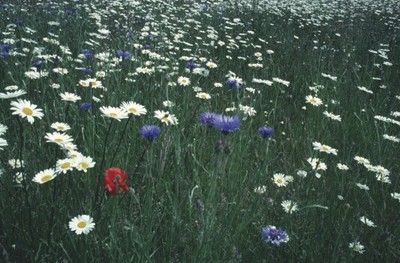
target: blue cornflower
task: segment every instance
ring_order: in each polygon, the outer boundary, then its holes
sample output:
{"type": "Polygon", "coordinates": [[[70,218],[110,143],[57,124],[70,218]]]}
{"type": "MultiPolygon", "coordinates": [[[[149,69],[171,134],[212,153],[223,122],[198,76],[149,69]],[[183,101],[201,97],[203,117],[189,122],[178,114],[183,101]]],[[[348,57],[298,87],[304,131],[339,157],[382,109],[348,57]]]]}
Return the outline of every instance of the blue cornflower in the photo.
{"type": "Polygon", "coordinates": [[[12,48],[11,45],[10,45],[6,43],[0,45],[0,49],[3,50],[8,53],[12,48]]]}
{"type": "Polygon", "coordinates": [[[5,58],[9,57],[9,53],[7,52],[0,52],[0,57],[5,58]]]}
{"type": "Polygon", "coordinates": [[[227,134],[235,131],[239,129],[240,125],[240,120],[238,116],[237,115],[233,116],[217,115],[216,115],[214,120],[213,123],[213,127],[220,130],[221,131],[225,134],[227,134]]]}
{"type": "Polygon", "coordinates": [[[87,49],[82,49],[82,52],[86,59],[87,58],[92,58],[93,56],[93,54],[91,50],[87,49]]]}
{"type": "Polygon", "coordinates": [[[147,50],[154,48],[153,47],[153,46],[149,44],[145,44],[143,48],[147,50]]]}
{"type": "Polygon", "coordinates": [[[160,133],[161,131],[159,127],[160,126],[152,125],[146,125],[142,127],[139,133],[140,133],[141,136],[150,141],[154,140],[160,133]]]}
{"type": "Polygon", "coordinates": [[[131,57],[131,53],[128,51],[117,50],[116,52],[117,56],[121,57],[123,59],[130,59],[131,57]]]}
{"type": "Polygon", "coordinates": [[[285,243],[289,241],[289,237],[287,233],[283,230],[279,228],[275,228],[277,227],[270,225],[261,229],[261,234],[264,242],[268,244],[269,243],[274,244],[272,245],[278,246],[283,242],[285,243]]]}
{"type": "Polygon", "coordinates": [[[262,127],[258,129],[259,134],[264,138],[268,138],[272,137],[275,134],[275,130],[273,128],[269,127],[262,127]]]}
{"type": "Polygon", "coordinates": [[[82,72],[86,74],[89,74],[93,72],[93,70],[89,68],[86,68],[82,69],[82,72]]]}
{"type": "Polygon", "coordinates": [[[213,126],[214,121],[218,114],[210,112],[205,112],[200,114],[199,119],[200,123],[208,126],[211,127],[213,126]]]}
{"type": "Polygon", "coordinates": [[[41,60],[37,60],[33,62],[32,64],[39,72],[40,70],[43,66],[44,66],[45,62],[41,60]]]}
{"type": "Polygon", "coordinates": [[[227,81],[225,82],[228,86],[232,88],[232,87],[237,86],[238,83],[236,79],[227,79],[229,80],[225,80],[227,81]]]}
{"type": "Polygon", "coordinates": [[[88,111],[91,107],[92,106],[91,103],[85,102],[84,102],[80,104],[80,108],[85,111],[88,111]]]}
{"type": "Polygon", "coordinates": [[[186,64],[186,68],[190,70],[192,70],[199,67],[200,65],[193,62],[189,62],[186,64]]]}

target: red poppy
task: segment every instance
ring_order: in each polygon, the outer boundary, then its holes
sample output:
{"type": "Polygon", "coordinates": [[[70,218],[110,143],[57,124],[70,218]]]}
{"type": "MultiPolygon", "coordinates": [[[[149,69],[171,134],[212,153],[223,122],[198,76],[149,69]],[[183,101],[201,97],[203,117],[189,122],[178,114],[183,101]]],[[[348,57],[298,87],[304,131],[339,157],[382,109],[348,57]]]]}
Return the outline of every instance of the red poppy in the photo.
{"type": "Polygon", "coordinates": [[[103,186],[109,194],[114,195],[118,194],[119,191],[127,192],[129,189],[127,185],[126,184],[126,180],[128,176],[123,170],[117,167],[112,167],[108,169],[107,169],[105,173],[105,175],[103,179],[103,186]]]}

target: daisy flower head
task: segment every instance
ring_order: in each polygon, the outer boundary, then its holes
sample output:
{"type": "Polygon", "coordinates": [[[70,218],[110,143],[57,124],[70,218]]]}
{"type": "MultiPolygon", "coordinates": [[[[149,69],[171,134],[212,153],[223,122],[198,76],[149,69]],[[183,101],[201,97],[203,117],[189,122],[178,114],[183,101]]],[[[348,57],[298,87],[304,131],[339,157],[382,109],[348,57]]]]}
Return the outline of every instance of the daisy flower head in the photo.
{"type": "Polygon", "coordinates": [[[74,166],[78,171],[82,171],[86,173],[87,171],[87,169],[92,168],[95,166],[95,163],[92,158],[88,156],[79,155],[73,159],[74,161],[74,166]]]}
{"type": "Polygon", "coordinates": [[[203,92],[198,92],[196,95],[196,97],[204,100],[208,100],[212,98],[211,97],[210,94],[203,92]]]}
{"type": "Polygon", "coordinates": [[[153,116],[161,121],[161,122],[166,124],[167,125],[172,124],[170,125],[174,125],[178,124],[178,120],[175,116],[174,114],[171,114],[167,111],[157,110],[153,113],[156,114],[153,116]]]}
{"type": "Polygon", "coordinates": [[[22,159],[22,161],[18,159],[10,159],[8,162],[8,163],[11,167],[13,169],[19,169],[23,167],[24,167],[25,163],[22,159]]]}
{"type": "Polygon", "coordinates": [[[357,156],[355,156],[354,159],[358,164],[367,165],[365,164],[370,164],[370,161],[367,159],[363,157],[357,156]]]}
{"type": "Polygon", "coordinates": [[[340,163],[339,163],[336,165],[339,170],[343,170],[344,171],[349,170],[349,167],[347,165],[340,163]]]}
{"type": "Polygon", "coordinates": [[[65,92],[63,93],[61,93],[60,96],[63,101],[75,102],[82,99],[81,98],[81,97],[73,93],[65,92]]]}
{"type": "Polygon", "coordinates": [[[65,174],[67,171],[71,171],[74,167],[74,160],[70,158],[67,158],[59,160],[56,163],[56,171],[57,173],[61,173],[65,174]]]}
{"type": "Polygon", "coordinates": [[[359,183],[356,183],[356,186],[362,190],[363,190],[367,191],[371,189],[367,186],[367,185],[359,183]]]}
{"type": "Polygon", "coordinates": [[[338,150],[331,147],[327,145],[322,145],[321,143],[317,142],[313,142],[313,146],[314,148],[312,149],[316,150],[330,154],[337,155],[338,150]]]}
{"type": "Polygon", "coordinates": [[[283,230],[279,228],[274,227],[276,226],[269,225],[269,226],[262,228],[261,233],[263,241],[268,244],[272,244],[276,246],[278,246],[282,243],[285,243],[289,241],[289,237],[287,233],[283,230]]]}
{"type": "Polygon", "coordinates": [[[399,193],[393,192],[395,193],[391,193],[391,197],[398,200],[399,202],[400,200],[400,193],[399,193]]]}
{"type": "Polygon", "coordinates": [[[311,95],[307,95],[309,96],[306,96],[306,103],[308,103],[314,106],[319,106],[323,104],[322,100],[317,97],[311,95]]]}
{"type": "Polygon", "coordinates": [[[49,142],[55,143],[59,145],[62,145],[68,143],[73,142],[73,141],[72,137],[71,137],[65,133],[54,132],[52,133],[46,133],[45,139],[46,138],[48,143],[49,142]]]}
{"type": "Polygon", "coordinates": [[[2,138],[0,138],[0,150],[3,150],[3,147],[8,146],[8,144],[6,140],[2,138]]]}
{"type": "Polygon", "coordinates": [[[254,192],[258,194],[262,194],[266,192],[267,188],[265,185],[261,185],[263,186],[258,186],[254,188],[254,192]]]}
{"type": "Polygon", "coordinates": [[[298,210],[298,206],[296,202],[289,200],[284,200],[281,204],[281,205],[286,213],[292,214],[294,212],[298,210]]]}
{"type": "Polygon", "coordinates": [[[146,109],[143,105],[133,102],[134,101],[130,101],[128,102],[122,102],[121,107],[123,109],[129,113],[127,114],[132,114],[137,116],[144,115],[148,112],[147,111],[146,109]]]}
{"type": "Polygon", "coordinates": [[[326,164],[322,162],[317,158],[308,158],[307,161],[312,167],[313,170],[325,170],[323,171],[327,170],[327,168],[326,164]]]}
{"type": "Polygon", "coordinates": [[[8,127],[2,124],[0,124],[0,137],[2,135],[7,131],[8,127]]]}
{"type": "Polygon", "coordinates": [[[364,216],[362,216],[361,218],[360,216],[360,221],[368,226],[373,227],[377,227],[374,222],[364,216]]]}
{"type": "Polygon", "coordinates": [[[51,128],[55,129],[57,131],[66,131],[71,129],[71,128],[68,124],[59,122],[56,122],[51,124],[51,128]]]}
{"type": "Polygon", "coordinates": [[[93,218],[92,218],[88,215],[79,215],[76,217],[72,218],[70,222],[69,221],[69,226],[70,230],[74,232],[78,235],[81,235],[82,233],[86,235],[87,234],[93,230],[95,226],[95,223],[93,222],[93,218]]]}
{"type": "Polygon", "coordinates": [[[50,168],[52,169],[47,169],[40,172],[36,174],[32,180],[32,181],[37,183],[42,184],[46,183],[54,179],[57,175],[57,174],[54,169],[50,168]]]}
{"type": "Polygon", "coordinates": [[[26,94],[27,92],[23,90],[17,90],[15,91],[3,93],[0,93],[0,99],[9,99],[19,97],[26,94]]]}
{"type": "Polygon", "coordinates": [[[349,248],[350,248],[355,252],[362,254],[365,252],[364,247],[361,243],[360,245],[360,242],[356,241],[358,242],[353,242],[349,244],[349,248]]]}
{"type": "Polygon", "coordinates": [[[186,77],[180,76],[177,81],[179,85],[183,86],[187,86],[190,85],[190,79],[186,77]]]}
{"type": "Polygon", "coordinates": [[[33,124],[35,117],[40,119],[45,115],[42,113],[42,109],[37,108],[37,105],[33,104],[29,101],[27,100],[19,99],[16,101],[12,101],[11,104],[11,110],[13,111],[12,115],[18,115],[22,118],[27,118],[28,122],[31,124],[33,124]]]}
{"type": "Polygon", "coordinates": [[[273,175],[273,179],[272,179],[277,186],[280,187],[285,187],[287,186],[289,182],[288,181],[286,175],[285,175],[281,173],[276,173],[273,175]]]}
{"type": "Polygon", "coordinates": [[[99,110],[103,113],[102,116],[118,120],[118,121],[122,121],[120,120],[124,119],[128,118],[128,112],[124,109],[118,108],[120,107],[102,106],[99,110]]]}

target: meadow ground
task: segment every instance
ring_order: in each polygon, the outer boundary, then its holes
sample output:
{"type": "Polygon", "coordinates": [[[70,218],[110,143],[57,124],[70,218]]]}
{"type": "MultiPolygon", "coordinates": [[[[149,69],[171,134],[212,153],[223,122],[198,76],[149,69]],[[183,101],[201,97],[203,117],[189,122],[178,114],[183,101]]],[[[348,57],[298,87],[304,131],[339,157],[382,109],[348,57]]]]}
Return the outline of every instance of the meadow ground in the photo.
{"type": "Polygon", "coordinates": [[[0,262],[396,262],[400,257],[400,187],[399,182],[400,102],[399,80],[400,1],[324,0],[280,1],[276,0],[140,1],[4,1],[0,5],[0,262]]]}

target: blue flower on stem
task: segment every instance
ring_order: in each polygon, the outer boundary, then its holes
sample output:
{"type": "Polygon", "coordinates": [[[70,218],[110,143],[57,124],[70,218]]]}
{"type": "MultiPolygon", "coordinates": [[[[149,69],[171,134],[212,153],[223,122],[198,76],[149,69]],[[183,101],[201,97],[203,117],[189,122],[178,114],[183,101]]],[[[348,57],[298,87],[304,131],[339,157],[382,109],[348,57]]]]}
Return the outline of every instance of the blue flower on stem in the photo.
{"type": "Polygon", "coordinates": [[[122,58],[123,59],[130,59],[131,57],[131,53],[128,51],[117,50],[116,52],[117,56],[122,58]]]}
{"type": "Polygon", "coordinates": [[[146,125],[141,128],[140,132],[139,132],[142,137],[150,141],[154,140],[157,136],[158,137],[161,131],[159,127],[155,125],[146,125]]]}
{"type": "Polygon", "coordinates": [[[240,120],[238,116],[237,115],[233,116],[217,115],[216,115],[214,120],[213,123],[213,127],[221,131],[223,132],[221,133],[227,134],[231,133],[239,129],[240,127],[240,120]]]}
{"type": "Polygon", "coordinates": [[[264,138],[270,138],[275,134],[275,130],[273,128],[269,127],[262,127],[258,129],[259,134],[264,138]]]}
{"type": "Polygon", "coordinates": [[[80,108],[85,111],[89,111],[87,110],[91,109],[91,105],[92,107],[91,103],[85,102],[84,102],[80,104],[80,108]]]}
{"type": "Polygon", "coordinates": [[[261,233],[263,240],[266,244],[270,243],[276,246],[279,246],[281,242],[285,243],[289,241],[289,237],[287,233],[283,230],[274,226],[271,225],[263,228],[262,227],[261,233]]]}
{"type": "Polygon", "coordinates": [[[199,120],[201,124],[206,125],[209,127],[212,127],[214,123],[214,121],[218,114],[210,112],[203,112],[205,113],[201,113],[199,117],[199,120]]]}

